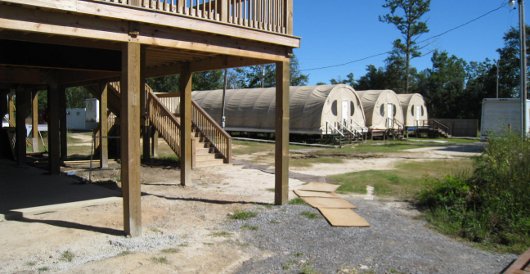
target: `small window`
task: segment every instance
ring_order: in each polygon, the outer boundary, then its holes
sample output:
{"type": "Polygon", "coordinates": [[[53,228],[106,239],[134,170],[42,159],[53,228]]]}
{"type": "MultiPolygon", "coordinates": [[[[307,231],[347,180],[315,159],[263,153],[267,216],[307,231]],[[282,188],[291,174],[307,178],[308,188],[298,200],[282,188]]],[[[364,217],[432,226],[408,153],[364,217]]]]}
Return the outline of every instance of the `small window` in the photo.
{"type": "Polygon", "coordinates": [[[381,116],[385,116],[385,104],[381,104],[380,109],[380,114],[381,116]]]}
{"type": "Polygon", "coordinates": [[[415,107],[416,106],[412,105],[411,110],[411,115],[414,116],[415,114],[415,107]]]}
{"type": "Polygon", "coordinates": [[[336,113],[338,113],[337,108],[337,104],[338,104],[336,100],[332,103],[331,110],[332,110],[332,114],[335,116],[339,115],[336,113]]]}
{"type": "Polygon", "coordinates": [[[395,104],[392,104],[393,113],[393,117],[395,117],[396,116],[397,108],[395,104]]]}
{"type": "Polygon", "coordinates": [[[353,116],[355,112],[355,106],[353,102],[350,102],[350,116],[353,116]]]}
{"type": "Polygon", "coordinates": [[[424,108],[425,107],[421,106],[421,116],[424,116],[425,111],[424,113],[424,108]]]}

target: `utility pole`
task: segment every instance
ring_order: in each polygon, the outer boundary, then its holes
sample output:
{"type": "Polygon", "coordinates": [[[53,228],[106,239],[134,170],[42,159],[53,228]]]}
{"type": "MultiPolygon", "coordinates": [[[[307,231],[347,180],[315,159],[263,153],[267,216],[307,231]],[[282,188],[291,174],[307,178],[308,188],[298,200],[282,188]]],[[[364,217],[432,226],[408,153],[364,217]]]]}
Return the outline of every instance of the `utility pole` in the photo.
{"type": "Polygon", "coordinates": [[[497,60],[496,65],[496,98],[499,98],[499,60],[497,60]]]}
{"type": "Polygon", "coordinates": [[[519,8],[519,17],[520,39],[520,61],[521,59],[520,68],[520,88],[521,110],[521,131],[523,138],[527,136],[526,127],[527,123],[526,118],[527,79],[527,73],[526,50],[526,30],[525,19],[524,4],[524,0],[518,0],[519,8]]]}
{"type": "Polygon", "coordinates": [[[225,100],[227,85],[227,74],[228,72],[226,68],[224,70],[224,80],[222,98],[222,112],[221,123],[223,130],[225,127],[226,118],[225,115],[225,104],[226,104],[225,100]]]}

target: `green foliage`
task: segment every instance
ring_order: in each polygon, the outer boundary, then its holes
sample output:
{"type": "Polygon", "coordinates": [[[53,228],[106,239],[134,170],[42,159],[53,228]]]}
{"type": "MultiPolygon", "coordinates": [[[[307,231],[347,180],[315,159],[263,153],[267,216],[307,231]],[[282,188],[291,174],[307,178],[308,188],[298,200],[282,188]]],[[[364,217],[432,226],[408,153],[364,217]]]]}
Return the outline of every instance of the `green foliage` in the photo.
{"type": "Polygon", "coordinates": [[[257,213],[252,211],[249,211],[239,210],[230,215],[229,218],[235,220],[247,220],[253,218],[257,216],[257,213]]]}
{"type": "Polygon", "coordinates": [[[298,198],[296,198],[289,200],[288,204],[289,203],[291,205],[303,205],[307,204],[303,201],[303,199],[296,197],[298,198]]]}
{"type": "Polygon", "coordinates": [[[94,98],[94,95],[85,87],[72,87],[66,89],[66,104],[67,108],[85,108],[86,105],[85,100],[90,98],[94,98]]]}
{"type": "Polygon", "coordinates": [[[65,251],[61,254],[61,255],[59,259],[62,261],[69,262],[70,262],[74,259],[75,255],[69,250],[65,251]]]}
{"type": "Polygon", "coordinates": [[[309,211],[302,211],[304,212],[299,213],[303,216],[309,219],[315,219],[319,218],[319,215],[317,213],[309,211]]]}
{"type": "Polygon", "coordinates": [[[432,188],[421,192],[418,196],[418,205],[426,209],[428,220],[443,231],[448,233],[457,235],[475,242],[501,247],[501,250],[520,252],[530,246],[530,194],[529,190],[530,172],[528,165],[530,161],[530,140],[511,134],[491,138],[486,150],[476,162],[476,169],[472,176],[449,177],[435,182],[432,188]]]}
{"type": "Polygon", "coordinates": [[[241,226],[241,230],[245,230],[254,231],[258,230],[258,226],[248,225],[244,224],[246,225],[241,226]]]}

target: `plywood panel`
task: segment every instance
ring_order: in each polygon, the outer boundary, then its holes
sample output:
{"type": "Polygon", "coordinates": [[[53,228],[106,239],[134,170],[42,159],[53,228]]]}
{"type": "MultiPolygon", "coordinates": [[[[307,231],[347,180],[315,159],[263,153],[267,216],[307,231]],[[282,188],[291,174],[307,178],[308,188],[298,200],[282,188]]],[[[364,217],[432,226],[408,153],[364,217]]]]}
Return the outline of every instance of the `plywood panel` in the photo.
{"type": "Polygon", "coordinates": [[[370,227],[369,223],[362,217],[354,212],[353,210],[349,209],[337,209],[323,208],[319,208],[319,210],[332,226],[349,227],[370,227]]]}
{"type": "Polygon", "coordinates": [[[340,198],[333,198],[311,197],[302,197],[303,200],[310,205],[317,208],[336,208],[351,209],[356,208],[354,205],[347,201],[340,198]]]}

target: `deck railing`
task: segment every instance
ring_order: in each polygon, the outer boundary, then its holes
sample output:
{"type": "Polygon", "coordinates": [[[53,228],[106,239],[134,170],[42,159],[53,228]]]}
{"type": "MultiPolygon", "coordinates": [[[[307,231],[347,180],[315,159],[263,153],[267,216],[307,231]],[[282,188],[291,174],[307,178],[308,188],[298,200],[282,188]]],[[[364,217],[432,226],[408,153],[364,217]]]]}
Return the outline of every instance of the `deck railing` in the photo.
{"type": "Polygon", "coordinates": [[[276,33],[292,35],[292,14],[293,0],[91,0],[94,1],[103,2],[142,8],[158,12],[167,13],[220,22],[258,30],[266,31],[276,33]]]}
{"type": "MultiPolygon", "coordinates": [[[[199,131],[224,159],[227,164],[231,161],[231,136],[203,109],[199,106],[196,102],[192,101],[192,124],[195,129],[199,131]]],[[[178,117],[180,109],[180,96],[176,93],[156,93],[156,95],[160,101],[168,110],[173,111],[178,117]]]]}

